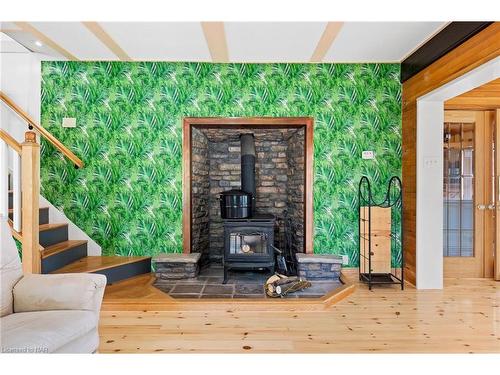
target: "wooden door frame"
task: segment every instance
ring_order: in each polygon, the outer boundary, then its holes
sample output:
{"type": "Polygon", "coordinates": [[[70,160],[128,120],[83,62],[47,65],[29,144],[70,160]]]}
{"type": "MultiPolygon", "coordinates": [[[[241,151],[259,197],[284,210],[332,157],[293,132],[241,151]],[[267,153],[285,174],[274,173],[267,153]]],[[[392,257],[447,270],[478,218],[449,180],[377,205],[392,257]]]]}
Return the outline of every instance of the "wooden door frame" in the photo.
{"type": "Polygon", "coordinates": [[[310,117],[206,117],[186,117],[183,121],[183,143],[182,147],[183,169],[183,217],[182,221],[183,243],[183,253],[190,253],[192,241],[191,236],[192,212],[191,203],[192,199],[191,182],[192,178],[191,147],[192,131],[193,127],[227,127],[231,126],[255,128],[305,128],[305,139],[304,162],[305,170],[304,193],[304,249],[306,253],[313,253],[313,232],[314,228],[313,211],[313,181],[314,175],[313,164],[314,150],[313,135],[314,119],[310,117]]]}
{"type": "MultiPolygon", "coordinates": [[[[492,145],[497,144],[495,138],[497,133],[496,129],[496,111],[492,110],[485,110],[484,113],[486,144],[490,145],[485,158],[485,170],[492,167],[491,163],[494,163],[493,167],[498,169],[498,161],[494,160],[495,156],[492,145]]],[[[485,218],[485,244],[494,244],[498,243],[495,238],[496,234],[495,221],[496,212],[488,209],[485,218]]],[[[486,278],[492,278],[495,274],[495,262],[498,257],[499,253],[497,248],[488,250],[485,246],[484,261],[484,269],[483,276],[486,278]]],[[[489,170],[490,179],[485,186],[484,196],[485,196],[485,205],[496,204],[496,197],[495,192],[498,188],[496,187],[497,179],[494,177],[498,174],[496,170],[489,170]],[[489,199],[493,194],[493,202],[489,199]]]]}
{"type": "Polygon", "coordinates": [[[495,203],[496,209],[495,213],[496,219],[496,232],[494,270],[494,274],[493,276],[495,280],[500,280],[500,148],[500,109],[496,109],[495,123],[496,127],[495,136],[495,160],[496,164],[495,183],[495,203]]]}

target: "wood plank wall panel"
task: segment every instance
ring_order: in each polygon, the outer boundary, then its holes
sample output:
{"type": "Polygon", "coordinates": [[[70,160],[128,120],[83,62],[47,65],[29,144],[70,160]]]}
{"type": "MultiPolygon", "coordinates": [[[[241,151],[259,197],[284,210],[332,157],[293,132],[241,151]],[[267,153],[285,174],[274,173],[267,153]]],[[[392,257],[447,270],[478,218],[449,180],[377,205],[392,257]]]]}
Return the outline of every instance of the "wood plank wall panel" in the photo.
{"type": "Polygon", "coordinates": [[[499,56],[500,44],[500,22],[496,22],[438,60],[427,68],[410,79],[403,84],[403,94],[406,100],[413,100],[445,84],[492,59],[499,56]]]}
{"type": "MultiPolygon", "coordinates": [[[[416,140],[416,101],[406,105],[403,104],[402,119],[402,150],[402,169],[403,191],[403,229],[404,233],[403,242],[403,249],[405,256],[405,279],[415,285],[416,279],[416,256],[415,252],[416,236],[416,140]]],[[[404,93],[404,84],[403,86],[403,95],[404,93]]]]}
{"type": "Polygon", "coordinates": [[[500,107],[500,79],[498,79],[458,96],[446,101],[445,104],[445,109],[450,110],[464,110],[468,109],[473,110],[495,110],[500,107]]]}
{"type": "Polygon", "coordinates": [[[404,227],[405,235],[404,239],[405,265],[406,278],[410,283],[416,284],[416,156],[416,99],[421,96],[443,85],[500,55],[500,22],[496,22],[438,60],[403,84],[402,133],[402,145],[403,149],[402,172],[404,188],[403,194],[404,210],[404,227]]]}

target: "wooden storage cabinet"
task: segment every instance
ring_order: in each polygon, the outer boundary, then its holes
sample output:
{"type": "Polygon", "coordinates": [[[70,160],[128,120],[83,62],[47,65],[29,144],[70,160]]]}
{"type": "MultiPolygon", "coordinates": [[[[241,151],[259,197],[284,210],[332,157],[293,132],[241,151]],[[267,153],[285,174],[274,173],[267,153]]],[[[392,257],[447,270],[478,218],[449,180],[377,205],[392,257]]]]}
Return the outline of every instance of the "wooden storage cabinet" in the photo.
{"type": "Polygon", "coordinates": [[[368,254],[369,248],[368,239],[371,238],[371,250],[372,248],[371,269],[371,273],[391,273],[391,208],[377,207],[371,207],[371,233],[368,225],[369,221],[369,207],[365,206],[360,208],[360,230],[361,240],[360,238],[361,253],[366,255],[360,261],[360,273],[369,273],[369,265],[368,254]]]}

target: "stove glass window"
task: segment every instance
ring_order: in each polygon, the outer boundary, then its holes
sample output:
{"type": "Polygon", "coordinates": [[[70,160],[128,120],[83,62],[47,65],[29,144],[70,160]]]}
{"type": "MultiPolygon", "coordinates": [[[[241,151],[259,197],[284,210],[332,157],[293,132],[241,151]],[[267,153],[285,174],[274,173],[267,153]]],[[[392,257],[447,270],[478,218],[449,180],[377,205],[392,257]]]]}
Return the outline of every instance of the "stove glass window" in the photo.
{"type": "Polygon", "coordinates": [[[255,255],[253,254],[263,255],[267,253],[267,233],[239,233],[235,232],[230,234],[230,238],[229,251],[230,254],[245,255],[255,255]]]}

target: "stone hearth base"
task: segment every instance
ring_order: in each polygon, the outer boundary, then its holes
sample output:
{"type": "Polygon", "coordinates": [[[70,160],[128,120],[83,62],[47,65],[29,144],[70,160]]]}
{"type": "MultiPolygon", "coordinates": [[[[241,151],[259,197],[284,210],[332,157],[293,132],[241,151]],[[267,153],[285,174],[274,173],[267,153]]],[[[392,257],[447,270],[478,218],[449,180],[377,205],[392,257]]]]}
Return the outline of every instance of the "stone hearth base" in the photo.
{"type": "Polygon", "coordinates": [[[298,263],[298,270],[299,276],[305,278],[310,281],[315,280],[323,280],[338,281],[340,277],[340,273],[342,264],[342,257],[335,255],[308,254],[298,253],[296,256],[298,263]]]}
{"type": "Polygon", "coordinates": [[[195,278],[199,272],[199,263],[200,255],[199,253],[183,254],[178,254],[170,253],[168,254],[161,254],[153,257],[152,262],[155,269],[155,276],[159,279],[184,279],[195,278]]]}
{"type": "MultiPolygon", "coordinates": [[[[212,266],[201,270],[199,275],[194,279],[175,280],[157,279],[154,286],[174,298],[192,298],[196,299],[205,298],[268,298],[264,291],[264,283],[270,275],[266,272],[231,271],[229,277],[227,284],[222,284],[223,276],[223,271],[222,267],[216,267],[212,266]]],[[[295,293],[290,294],[284,298],[319,298],[344,285],[338,280],[320,281],[313,281],[311,287],[295,293]]]]}

